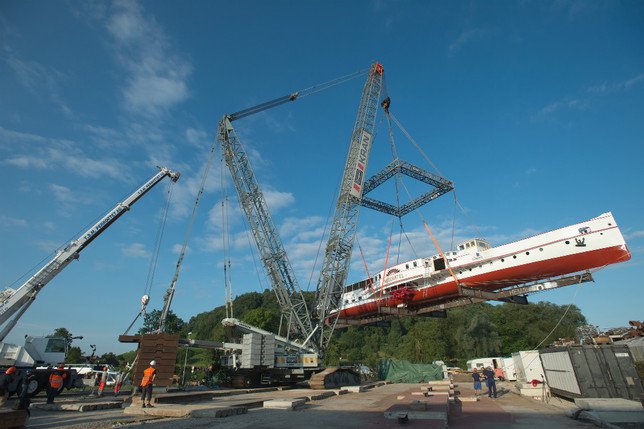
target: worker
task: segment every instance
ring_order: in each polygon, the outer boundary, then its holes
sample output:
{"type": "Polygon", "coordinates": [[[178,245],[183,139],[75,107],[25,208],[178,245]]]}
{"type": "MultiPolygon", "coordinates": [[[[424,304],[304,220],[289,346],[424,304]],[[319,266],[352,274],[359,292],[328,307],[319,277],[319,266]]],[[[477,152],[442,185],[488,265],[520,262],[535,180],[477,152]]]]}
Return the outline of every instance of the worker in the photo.
{"type": "Polygon", "coordinates": [[[58,395],[64,385],[65,380],[67,377],[67,372],[66,372],[63,364],[59,364],[57,368],[51,372],[47,389],[47,403],[51,405],[54,401],[54,397],[58,395]]]}
{"type": "Polygon", "coordinates": [[[14,379],[14,374],[16,370],[16,366],[10,366],[4,373],[0,375],[0,407],[2,407],[6,402],[9,396],[10,386],[14,379]]]}
{"type": "Polygon", "coordinates": [[[31,402],[29,392],[29,385],[31,382],[36,380],[36,376],[32,371],[28,371],[22,381],[22,384],[19,396],[19,403],[13,409],[20,410],[26,410],[28,416],[30,416],[29,406],[31,402]]]}
{"type": "Polygon", "coordinates": [[[479,372],[478,374],[478,370],[475,366],[473,369],[472,377],[474,381],[473,386],[475,393],[476,396],[480,396],[482,388],[481,385],[481,380],[479,372]]]}
{"type": "Polygon", "coordinates": [[[486,378],[486,384],[488,388],[488,397],[492,397],[497,398],[497,392],[495,380],[495,374],[493,370],[492,371],[492,367],[488,366],[483,372],[483,374],[486,378]]]}
{"type": "Polygon", "coordinates": [[[152,360],[149,367],[144,371],[143,377],[140,384],[142,390],[142,394],[141,398],[142,402],[142,409],[147,407],[152,408],[151,401],[153,386],[155,380],[156,374],[156,361],[152,360]],[[147,399],[147,406],[146,403],[146,397],[147,399]]]}

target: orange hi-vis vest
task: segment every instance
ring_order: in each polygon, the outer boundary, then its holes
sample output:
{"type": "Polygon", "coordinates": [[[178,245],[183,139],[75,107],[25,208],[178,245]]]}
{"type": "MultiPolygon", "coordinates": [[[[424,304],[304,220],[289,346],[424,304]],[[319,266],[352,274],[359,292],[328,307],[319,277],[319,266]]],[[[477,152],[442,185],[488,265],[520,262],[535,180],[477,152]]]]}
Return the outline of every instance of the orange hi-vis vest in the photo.
{"type": "Polygon", "coordinates": [[[150,367],[145,370],[144,369],[144,373],[140,386],[148,386],[153,384],[154,380],[154,376],[156,373],[156,369],[152,367],[150,367]]]}
{"type": "Polygon", "coordinates": [[[49,383],[52,389],[58,389],[63,386],[64,378],[66,377],[66,373],[62,373],[59,371],[55,371],[50,375],[49,379],[49,383]]]}

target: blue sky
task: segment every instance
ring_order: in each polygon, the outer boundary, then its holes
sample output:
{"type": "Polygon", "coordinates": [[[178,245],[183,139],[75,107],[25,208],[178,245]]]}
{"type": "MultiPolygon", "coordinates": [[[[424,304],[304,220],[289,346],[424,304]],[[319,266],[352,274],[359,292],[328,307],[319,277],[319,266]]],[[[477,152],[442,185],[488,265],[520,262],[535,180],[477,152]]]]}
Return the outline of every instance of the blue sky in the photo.
{"type": "MultiPolygon", "coordinates": [[[[535,296],[531,299],[578,305],[591,323],[604,328],[627,325],[628,320],[641,319],[644,232],[642,186],[644,182],[644,3],[599,1],[442,2],[408,1],[241,1],[45,2],[4,0],[0,5],[0,285],[6,288],[154,174],[156,165],[166,165],[183,173],[173,192],[168,223],[152,290],[150,308],[159,308],[171,277],[219,117],[382,61],[393,112],[444,176],[454,181],[462,212],[449,194],[421,209],[445,248],[450,246],[453,220],[455,241],[481,235],[496,245],[613,211],[633,255],[632,261],[598,271],[595,283],[535,296]]],[[[339,182],[363,82],[362,78],[235,123],[247,148],[302,288],[314,290],[317,276],[309,283],[324,223],[339,182]]],[[[162,182],[92,244],[42,292],[7,340],[19,343],[24,334],[42,335],[62,326],[86,339],[78,343],[86,351],[95,343],[99,353],[128,350],[116,340],[137,313],[168,183],[162,182]]],[[[199,210],[172,309],[184,319],[223,304],[221,199],[234,193],[217,154],[199,210]]],[[[233,200],[230,209],[233,293],[259,291],[269,285],[256,268],[244,221],[233,200]]],[[[392,220],[362,209],[358,238],[372,273],[383,267],[392,220]]],[[[409,214],[403,222],[418,255],[427,256],[436,253],[416,214],[409,214]]],[[[379,128],[368,170],[372,174],[391,160],[389,134],[384,122],[379,128]]],[[[397,129],[395,143],[401,158],[435,172],[397,129]]],[[[356,250],[349,280],[358,280],[366,274],[356,250]]],[[[393,187],[384,188],[378,196],[393,202],[393,187]]],[[[413,258],[414,251],[403,245],[399,259],[413,258]]],[[[392,249],[397,247],[398,228],[395,224],[392,249]]]]}

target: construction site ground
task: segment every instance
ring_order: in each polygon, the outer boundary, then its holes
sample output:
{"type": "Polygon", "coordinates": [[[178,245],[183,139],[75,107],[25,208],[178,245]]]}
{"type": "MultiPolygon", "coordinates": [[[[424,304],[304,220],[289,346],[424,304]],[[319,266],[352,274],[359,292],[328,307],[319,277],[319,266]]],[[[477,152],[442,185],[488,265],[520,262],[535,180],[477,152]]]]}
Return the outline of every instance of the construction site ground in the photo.
{"type": "Polygon", "coordinates": [[[574,420],[564,415],[565,409],[574,407],[574,403],[555,398],[548,403],[510,393],[511,383],[499,383],[500,396],[496,399],[485,396],[476,401],[470,383],[455,381],[454,396],[460,399],[449,401],[447,394],[436,394],[427,398],[420,392],[427,384],[388,384],[370,388],[362,392],[342,392],[305,389],[272,390],[262,389],[247,391],[214,391],[221,395],[205,400],[208,392],[202,392],[197,397],[183,396],[180,404],[156,403],[153,409],[142,408],[140,402],[123,402],[123,408],[110,408],[75,412],[72,404],[108,404],[124,400],[109,397],[98,399],[60,396],[56,402],[61,408],[51,409],[43,406],[44,398],[36,398],[26,428],[77,428],[104,429],[117,427],[167,429],[222,427],[233,429],[302,427],[313,428],[345,427],[358,428],[420,427],[429,428],[517,428],[526,429],[547,427],[548,429],[593,427],[592,424],[574,420]],[[409,413],[409,421],[403,422],[385,416],[386,411],[409,410],[414,401],[427,403],[420,414],[409,413]],[[299,398],[301,404],[293,409],[272,409],[264,408],[268,400],[279,405],[294,403],[299,398]],[[413,415],[423,415],[422,419],[414,419],[413,415]],[[440,417],[443,412],[448,420],[440,417]]]}

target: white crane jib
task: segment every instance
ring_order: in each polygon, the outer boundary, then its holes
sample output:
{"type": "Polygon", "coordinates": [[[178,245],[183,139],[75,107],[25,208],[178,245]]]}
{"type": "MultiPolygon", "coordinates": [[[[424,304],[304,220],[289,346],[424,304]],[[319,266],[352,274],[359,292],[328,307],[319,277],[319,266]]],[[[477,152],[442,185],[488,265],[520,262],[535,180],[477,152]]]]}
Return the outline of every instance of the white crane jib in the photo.
{"type": "Polygon", "coordinates": [[[7,324],[0,332],[0,342],[4,339],[31,304],[40,290],[66,267],[70,263],[79,257],[80,252],[120,217],[137,201],[158,183],[167,176],[175,183],[179,178],[181,174],[164,167],[158,167],[159,171],[143,185],[123,201],[119,203],[109,212],[91,227],[56,253],[54,257],[16,290],[8,288],[0,293],[0,326],[7,324]]]}

